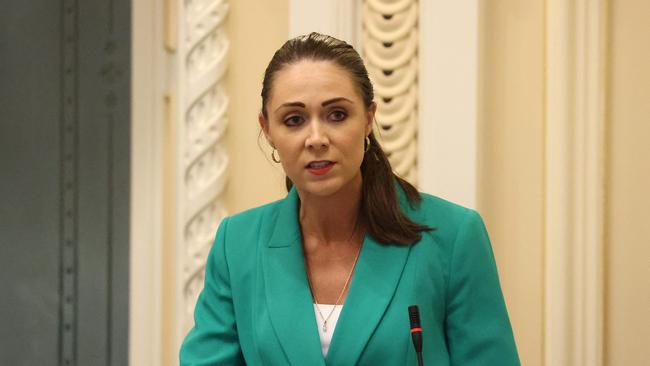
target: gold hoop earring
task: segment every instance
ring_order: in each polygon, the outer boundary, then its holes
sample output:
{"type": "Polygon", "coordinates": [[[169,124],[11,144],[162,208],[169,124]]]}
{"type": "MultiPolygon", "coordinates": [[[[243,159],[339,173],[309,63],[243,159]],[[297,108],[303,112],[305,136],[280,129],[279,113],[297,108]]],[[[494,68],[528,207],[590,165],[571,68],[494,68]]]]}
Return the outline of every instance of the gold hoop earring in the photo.
{"type": "Polygon", "coordinates": [[[278,158],[277,158],[275,154],[276,150],[277,149],[273,148],[271,155],[272,160],[276,163],[281,163],[281,160],[278,158]]]}
{"type": "Polygon", "coordinates": [[[370,148],[370,143],[371,143],[369,138],[367,135],[365,139],[364,154],[366,151],[367,153],[370,148]]]}

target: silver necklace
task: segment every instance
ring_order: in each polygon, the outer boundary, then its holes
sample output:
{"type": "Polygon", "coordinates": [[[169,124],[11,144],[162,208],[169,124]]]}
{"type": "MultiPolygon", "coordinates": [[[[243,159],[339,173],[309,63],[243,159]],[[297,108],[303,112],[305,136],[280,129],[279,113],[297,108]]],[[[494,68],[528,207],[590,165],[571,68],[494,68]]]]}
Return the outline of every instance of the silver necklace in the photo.
{"type": "MultiPolygon", "coordinates": [[[[322,328],[323,332],[327,332],[328,328],[327,324],[332,315],[338,306],[343,295],[345,291],[348,286],[353,272],[358,260],[360,253],[362,245],[360,245],[351,268],[348,275],[343,287],[340,292],[338,297],[334,305],[329,313],[326,318],[323,314],[320,309],[319,302],[314,292],[309,273],[307,277],[310,288],[311,293],[315,303],[317,311],[323,321],[323,325],[322,328]]],[[[354,234],[356,230],[356,224],[352,234],[348,242],[349,243],[354,234]]]]}

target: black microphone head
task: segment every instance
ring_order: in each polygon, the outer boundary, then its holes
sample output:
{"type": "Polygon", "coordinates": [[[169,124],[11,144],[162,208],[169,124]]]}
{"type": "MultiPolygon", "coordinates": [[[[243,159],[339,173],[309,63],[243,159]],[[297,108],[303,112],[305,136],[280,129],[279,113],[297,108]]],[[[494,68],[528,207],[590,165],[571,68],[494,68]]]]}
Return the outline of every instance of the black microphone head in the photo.
{"type": "Polygon", "coordinates": [[[410,305],[408,309],[411,329],[412,328],[419,328],[421,327],[420,320],[419,309],[417,305],[410,305]]]}

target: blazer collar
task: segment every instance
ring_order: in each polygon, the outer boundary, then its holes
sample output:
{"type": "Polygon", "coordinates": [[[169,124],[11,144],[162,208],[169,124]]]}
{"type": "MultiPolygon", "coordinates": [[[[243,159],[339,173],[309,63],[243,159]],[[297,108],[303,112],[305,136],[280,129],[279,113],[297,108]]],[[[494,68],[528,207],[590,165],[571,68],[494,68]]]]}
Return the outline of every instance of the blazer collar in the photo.
{"type": "Polygon", "coordinates": [[[374,240],[370,235],[366,235],[358,262],[354,271],[352,282],[338,321],[329,350],[327,360],[327,365],[356,365],[363,351],[391,302],[399,282],[410,251],[411,246],[397,245],[385,245],[374,240]]]}
{"type": "Polygon", "coordinates": [[[279,205],[274,229],[263,257],[263,267],[266,300],[272,325],[283,349],[291,365],[308,365],[325,366],[321,348],[313,306],[313,302],[306,274],[298,216],[298,207],[299,199],[294,187],[279,205]]]}
{"type": "MultiPolygon", "coordinates": [[[[265,252],[263,262],[267,304],[272,324],[288,359],[292,365],[324,365],[311,294],[305,269],[298,215],[299,199],[294,187],[279,205],[274,230],[265,252]]],[[[327,364],[336,365],[355,365],[392,299],[404,268],[411,246],[381,244],[366,234],[347,297],[340,315],[328,353],[327,364]]]]}
{"type": "Polygon", "coordinates": [[[274,230],[268,244],[269,247],[287,247],[301,244],[301,233],[299,223],[299,197],[295,187],[292,188],[284,199],[280,201],[277,213],[274,230]]]}

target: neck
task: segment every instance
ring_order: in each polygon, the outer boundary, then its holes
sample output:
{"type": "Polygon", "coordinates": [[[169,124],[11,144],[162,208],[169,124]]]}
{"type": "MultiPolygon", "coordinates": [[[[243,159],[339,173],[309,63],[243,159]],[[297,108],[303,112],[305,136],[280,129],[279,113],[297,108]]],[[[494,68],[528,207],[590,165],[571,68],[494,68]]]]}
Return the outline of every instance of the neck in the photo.
{"type": "Polygon", "coordinates": [[[348,242],[352,236],[357,230],[360,224],[359,219],[359,213],[361,198],[361,173],[352,182],[333,195],[324,197],[311,194],[305,194],[298,191],[301,200],[299,217],[303,235],[317,238],[319,242],[326,244],[336,242],[348,242]]]}

